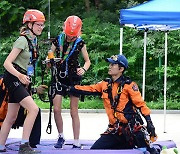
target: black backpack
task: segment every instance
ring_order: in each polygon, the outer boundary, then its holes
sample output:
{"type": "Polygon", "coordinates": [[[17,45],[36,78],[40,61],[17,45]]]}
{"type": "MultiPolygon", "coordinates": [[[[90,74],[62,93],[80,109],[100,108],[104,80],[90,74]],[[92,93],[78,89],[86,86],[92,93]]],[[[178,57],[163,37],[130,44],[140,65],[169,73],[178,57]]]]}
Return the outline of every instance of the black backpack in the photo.
{"type": "Polygon", "coordinates": [[[1,106],[1,105],[4,99],[6,94],[6,90],[3,82],[3,75],[0,75],[0,108],[1,106]]]}
{"type": "Polygon", "coordinates": [[[7,113],[8,103],[7,104],[8,98],[8,94],[7,89],[6,89],[4,84],[3,81],[3,75],[0,75],[0,128],[5,118],[7,113]]]}
{"type": "MultiPolygon", "coordinates": [[[[3,75],[0,75],[0,128],[6,116],[8,107],[8,92],[3,82],[3,75]]],[[[15,122],[12,127],[13,128],[15,129],[20,127],[23,126],[24,121],[27,113],[26,112],[24,108],[22,107],[20,107],[17,118],[15,122]]]]}

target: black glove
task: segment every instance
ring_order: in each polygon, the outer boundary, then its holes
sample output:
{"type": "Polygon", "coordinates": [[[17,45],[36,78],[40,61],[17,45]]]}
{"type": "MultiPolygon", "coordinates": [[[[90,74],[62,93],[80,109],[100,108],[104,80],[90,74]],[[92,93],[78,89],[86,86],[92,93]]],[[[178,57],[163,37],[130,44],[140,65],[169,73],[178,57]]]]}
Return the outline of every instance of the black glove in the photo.
{"type": "Polygon", "coordinates": [[[114,122],[114,129],[117,130],[119,129],[119,120],[116,120],[115,124],[114,122]]]}
{"type": "Polygon", "coordinates": [[[156,136],[155,129],[155,128],[150,117],[150,115],[146,116],[145,117],[147,124],[147,130],[150,134],[150,136],[154,136],[155,137],[156,136]]]}
{"type": "Polygon", "coordinates": [[[113,125],[109,124],[107,130],[104,132],[110,134],[114,134],[118,133],[119,125],[119,121],[117,120],[113,125]]]}
{"type": "Polygon", "coordinates": [[[155,132],[155,128],[151,120],[148,120],[147,123],[147,129],[150,134],[150,136],[154,136],[155,137],[156,136],[155,132]]]}

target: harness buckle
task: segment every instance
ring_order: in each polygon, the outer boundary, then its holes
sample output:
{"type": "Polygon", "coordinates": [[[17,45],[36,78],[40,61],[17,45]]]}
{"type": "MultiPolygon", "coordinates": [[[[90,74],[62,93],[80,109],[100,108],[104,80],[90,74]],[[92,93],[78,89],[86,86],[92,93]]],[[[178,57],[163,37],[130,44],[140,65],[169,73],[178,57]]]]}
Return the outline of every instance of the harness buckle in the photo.
{"type": "Polygon", "coordinates": [[[120,86],[119,88],[118,86],[117,93],[117,94],[121,94],[122,90],[122,86],[120,86]]]}

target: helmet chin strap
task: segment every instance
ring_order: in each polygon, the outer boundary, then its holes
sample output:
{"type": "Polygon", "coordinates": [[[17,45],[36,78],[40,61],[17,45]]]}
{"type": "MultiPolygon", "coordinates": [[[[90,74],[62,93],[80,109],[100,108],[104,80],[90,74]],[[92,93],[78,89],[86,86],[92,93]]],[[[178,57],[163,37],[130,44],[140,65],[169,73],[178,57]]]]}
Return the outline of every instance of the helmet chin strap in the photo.
{"type": "Polygon", "coordinates": [[[38,34],[35,34],[33,30],[34,22],[32,24],[32,28],[30,29],[28,25],[28,28],[33,34],[34,35],[36,36],[38,34]]]}

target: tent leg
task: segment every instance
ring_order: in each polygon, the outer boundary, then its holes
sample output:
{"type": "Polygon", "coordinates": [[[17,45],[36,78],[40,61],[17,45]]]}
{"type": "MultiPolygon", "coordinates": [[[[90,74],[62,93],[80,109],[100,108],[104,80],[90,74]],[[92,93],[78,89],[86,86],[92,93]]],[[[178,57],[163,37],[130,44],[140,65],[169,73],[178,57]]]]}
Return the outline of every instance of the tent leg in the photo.
{"type": "Polygon", "coordinates": [[[147,37],[147,31],[145,31],[144,34],[144,52],[143,65],[143,79],[142,92],[142,96],[144,100],[145,98],[145,79],[146,65],[146,51],[147,37]]]}
{"type": "Polygon", "coordinates": [[[123,37],[123,27],[121,27],[120,30],[120,54],[122,54],[122,49],[123,37]]]}
{"type": "Polygon", "coordinates": [[[49,20],[48,27],[48,39],[50,39],[50,34],[51,36],[50,31],[50,0],[47,2],[49,3],[48,10],[48,16],[49,20]]]}
{"type": "Polygon", "coordinates": [[[167,88],[166,90],[167,84],[167,32],[165,32],[165,59],[164,74],[164,133],[166,133],[166,102],[167,104],[166,99],[166,92],[167,88]]]}

